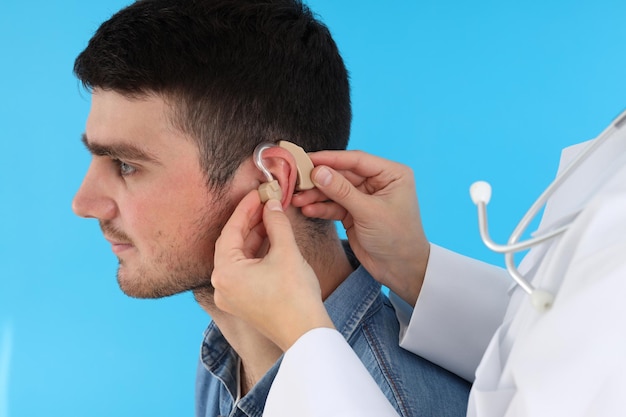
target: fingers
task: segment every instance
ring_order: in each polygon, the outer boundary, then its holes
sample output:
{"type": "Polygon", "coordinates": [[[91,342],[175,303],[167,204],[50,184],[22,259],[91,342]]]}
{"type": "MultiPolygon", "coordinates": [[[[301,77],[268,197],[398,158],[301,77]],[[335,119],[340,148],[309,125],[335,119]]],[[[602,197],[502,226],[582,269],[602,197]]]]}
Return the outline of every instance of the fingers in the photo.
{"type": "MultiPolygon", "coordinates": [[[[367,194],[371,194],[377,190],[366,184],[370,179],[346,170],[338,172],[326,166],[318,166],[312,172],[311,177],[316,186],[314,189],[301,192],[293,196],[292,203],[295,207],[300,207],[303,214],[308,217],[330,220],[344,220],[350,210],[359,212],[362,206],[367,203],[364,199],[367,194]]],[[[333,159],[338,153],[332,152],[333,159]]]]}
{"type": "Polygon", "coordinates": [[[336,203],[332,202],[321,202],[319,203],[313,203],[306,205],[301,208],[302,214],[308,217],[329,220],[333,220],[342,221],[346,217],[348,213],[346,209],[340,205],[336,203]]]}
{"type": "Polygon", "coordinates": [[[299,192],[293,195],[292,199],[291,204],[296,207],[301,207],[318,202],[323,202],[328,201],[328,197],[321,191],[317,187],[309,190],[299,192]]]}
{"type": "MultiPolygon", "coordinates": [[[[215,251],[215,265],[217,266],[222,262],[229,262],[236,258],[245,256],[255,249],[249,247],[249,239],[251,232],[258,230],[258,226],[261,221],[261,204],[257,190],[252,190],[240,202],[223,228],[220,236],[216,242],[215,251]]],[[[259,240],[253,234],[253,238],[255,242],[259,240]]]]}
{"type": "Polygon", "coordinates": [[[339,174],[343,177],[358,190],[366,194],[373,194],[385,188],[397,181],[412,181],[413,173],[409,167],[395,162],[371,155],[361,151],[321,151],[308,154],[316,166],[311,175],[317,188],[301,192],[293,196],[292,205],[302,207],[316,203],[339,199],[344,200],[352,190],[347,185],[337,181],[335,174],[339,174]],[[327,190],[334,195],[326,194],[323,190],[327,190]]]}
{"type": "MultiPolygon", "coordinates": [[[[343,205],[353,202],[361,203],[355,190],[367,194],[386,193],[397,186],[412,185],[414,181],[412,171],[408,166],[359,151],[321,151],[308,154],[316,166],[311,175],[313,181],[317,187],[317,191],[307,191],[296,196],[294,205],[301,207],[312,204],[332,200],[343,205]],[[344,181],[339,180],[339,176],[343,177],[344,181]]],[[[346,207],[350,211],[354,206],[346,207]]]]}
{"type": "Polygon", "coordinates": [[[338,171],[346,170],[363,177],[373,177],[380,174],[391,166],[399,164],[361,151],[352,150],[348,151],[321,151],[308,154],[315,166],[322,165],[328,166],[338,171]]]}
{"type": "Polygon", "coordinates": [[[406,181],[413,182],[413,173],[410,167],[403,164],[382,158],[359,151],[322,151],[309,154],[309,155],[316,166],[323,165],[327,165],[344,176],[358,189],[364,192],[371,194],[386,187],[396,181],[406,181]]]}
{"type": "Polygon", "coordinates": [[[322,218],[340,220],[344,217],[346,210],[354,215],[358,215],[361,209],[366,202],[367,196],[360,191],[347,179],[331,168],[324,166],[317,166],[312,173],[312,178],[317,188],[329,199],[338,204],[318,203],[313,205],[309,205],[308,211],[316,211],[322,218]]]}
{"type": "Polygon", "coordinates": [[[330,220],[342,220],[347,214],[346,210],[340,205],[330,200],[322,191],[317,188],[313,188],[313,189],[300,192],[294,195],[291,202],[293,206],[300,207],[303,214],[308,217],[330,220]]]}

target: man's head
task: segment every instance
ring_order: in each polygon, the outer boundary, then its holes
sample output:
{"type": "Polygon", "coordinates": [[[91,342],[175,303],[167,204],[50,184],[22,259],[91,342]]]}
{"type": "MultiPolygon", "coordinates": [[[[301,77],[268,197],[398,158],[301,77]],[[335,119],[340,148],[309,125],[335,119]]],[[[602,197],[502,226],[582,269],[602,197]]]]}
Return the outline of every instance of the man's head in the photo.
{"type": "MultiPolygon", "coordinates": [[[[249,163],[256,144],[287,139],[309,151],[346,148],[351,118],[347,72],[328,30],[297,0],[141,0],[120,11],[100,27],[74,65],[75,74],[93,94],[84,140],[94,159],[74,202],[74,210],[81,216],[98,218],[106,237],[111,241],[121,263],[118,277],[122,289],[131,296],[156,297],[210,285],[214,242],[238,199],[264,179],[249,163]]],[[[288,157],[282,186],[289,199],[291,179],[288,157]]]]}

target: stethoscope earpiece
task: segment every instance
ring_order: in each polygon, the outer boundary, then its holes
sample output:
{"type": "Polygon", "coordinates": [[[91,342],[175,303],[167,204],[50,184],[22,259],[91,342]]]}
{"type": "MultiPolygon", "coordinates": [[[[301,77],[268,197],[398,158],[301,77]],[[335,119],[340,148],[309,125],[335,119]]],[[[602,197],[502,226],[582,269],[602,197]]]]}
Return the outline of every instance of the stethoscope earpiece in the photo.
{"type": "Polygon", "coordinates": [[[554,296],[547,291],[539,289],[534,289],[530,295],[532,305],[540,312],[545,312],[551,308],[554,301],[554,296]]]}
{"type": "Polygon", "coordinates": [[[480,202],[487,204],[489,203],[491,196],[492,189],[489,183],[485,181],[477,181],[472,184],[470,188],[470,195],[472,200],[474,204],[478,204],[480,202]]]}

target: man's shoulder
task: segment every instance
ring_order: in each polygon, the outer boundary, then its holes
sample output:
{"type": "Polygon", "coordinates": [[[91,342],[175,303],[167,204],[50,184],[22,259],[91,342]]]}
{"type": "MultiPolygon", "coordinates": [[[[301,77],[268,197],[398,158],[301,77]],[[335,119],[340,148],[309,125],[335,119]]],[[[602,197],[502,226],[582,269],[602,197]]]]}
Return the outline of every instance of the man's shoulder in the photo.
{"type": "Polygon", "coordinates": [[[338,331],[348,340],[356,328],[364,319],[370,315],[372,311],[377,309],[380,303],[381,287],[362,266],[359,266],[327,297],[324,303],[330,317],[338,331]]]}
{"type": "MultiPolygon", "coordinates": [[[[356,354],[363,363],[382,391],[401,415],[464,415],[470,386],[468,382],[399,346],[399,336],[400,328],[393,306],[378,284],[376,290],[370,292],[372,299],[367,304],[367,308],[358,315],[358,322],[354,322],[352,331],[348,336],[342,333],[356,354]],[[446,405],[440,402],[441,392],[446,392],[446,405]],[[444,413],[442,407],[448,409],[444,413]]],[[[366,284],[373,279],[366,271],[361,271],[359,280],[366,284]]]]}

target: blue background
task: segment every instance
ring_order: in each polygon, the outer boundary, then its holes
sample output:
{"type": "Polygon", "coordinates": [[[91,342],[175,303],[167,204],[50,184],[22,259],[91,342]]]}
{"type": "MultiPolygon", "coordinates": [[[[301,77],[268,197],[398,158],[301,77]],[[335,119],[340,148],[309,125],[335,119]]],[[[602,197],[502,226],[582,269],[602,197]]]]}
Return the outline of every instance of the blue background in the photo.
{"type": "MultiPolygon", "coordinates": [[[[477,233],[475,211],[466,191],[473,180],[486,179],[494,185],[494,194],[490,207],[492,236],[498,241],[504,241],[522,214],[554,175],[561,147],[594,137],[626,106],[625,1],[528,0],[524,2],[479,0],[361,1],[309,0],[309,4],[331,28],[351,73],[354,115],[351,149],[361,149],[409,164],[414,169],[427,235],[436,243],[501,265],[501,259],[483,247],[477,233]]],[[[69,206],[90,161],[79,140],[89,108],[89,98],[71,74],[73,61],[100,23],[129,1],[88,2],[76,0],[0,1],[0,143],[2,151],[0,173],[0,416],[192,416],[195,366],[201,334],[209,320],[188,294],[161,300],[139,302],[120,293],[115,280],[116,261],[95,222],[76,218],[69,206]]]]}

